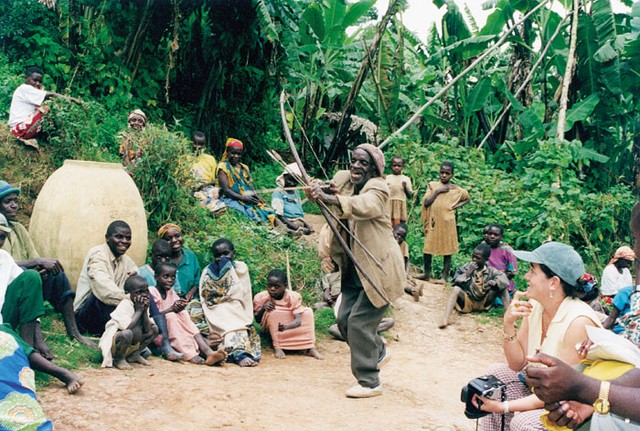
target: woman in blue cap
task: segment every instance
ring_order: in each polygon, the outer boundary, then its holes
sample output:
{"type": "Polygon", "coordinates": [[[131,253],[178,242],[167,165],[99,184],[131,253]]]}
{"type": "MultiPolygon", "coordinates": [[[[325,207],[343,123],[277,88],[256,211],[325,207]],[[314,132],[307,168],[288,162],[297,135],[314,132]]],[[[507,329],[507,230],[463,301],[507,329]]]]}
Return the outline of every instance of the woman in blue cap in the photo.
{"type": "Polygon", "coordinates": [[[557,242],[548,242],[531,252],[515,251],[516,258],[530,263],[530,270],[524,275],[528,285],[526,292],[517,292],[504,315],[503,347],[508,365],[501,364],[492,366],[488,372],[506,384],[506,402],[481,398],[481,410],[494,413],[482,419],[482,430],[500,430],[504,413],[505,430],[546,430],[540,419],[544,404],[517,375],[526,373],[527,357],[540,352],[558,357],[570,365],[578,364],[581,359],[575,346],[587,339],[586,326],[601,326],[598,316],[583,299],[593,298],[596,281],[594,277],[585,273],[584,264],[579,254],[570,246],[557,242]],[[515,327],[520,319],[520,328],[515,327]]]}

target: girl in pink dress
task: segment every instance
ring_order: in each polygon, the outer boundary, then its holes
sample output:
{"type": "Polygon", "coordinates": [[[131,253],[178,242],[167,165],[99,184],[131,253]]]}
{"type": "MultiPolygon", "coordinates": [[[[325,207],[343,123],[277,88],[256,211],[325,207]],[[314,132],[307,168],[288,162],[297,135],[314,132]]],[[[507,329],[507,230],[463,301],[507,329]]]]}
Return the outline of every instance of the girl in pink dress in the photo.
{"type": "Polygon", "coordinates": [[[149,290],[161,314],[166,316],[167,327],[171,346],[177,351],[184,354],[185,359],[194,364],[205,364],[210,366],[217,364],[223,365],[227,356],[223,350],[213,351],[205,339],[191,320],[189,314],[184,310],[187,304],[186,300],[179,297],[173,289],[177,272],[174,264],[160,261],[154,269],[156,286],[150,286],[149,290]]]}

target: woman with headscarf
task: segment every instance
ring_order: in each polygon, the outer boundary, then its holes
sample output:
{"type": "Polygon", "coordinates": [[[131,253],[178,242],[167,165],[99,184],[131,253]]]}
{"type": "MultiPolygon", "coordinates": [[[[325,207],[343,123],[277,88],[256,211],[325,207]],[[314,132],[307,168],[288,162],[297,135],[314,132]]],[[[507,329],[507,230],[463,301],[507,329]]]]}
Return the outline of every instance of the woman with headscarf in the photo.
{"type": "Polygon", "coordinates": [[[379,148],[369,144],[361,144],[354,151],[350,170],[337,172],[333,179],[334,183],[328,193],[318,184],[312,184],[307,192],[313,201],[319,200],[332,207],[345,226],[349,226],[351,234],[359,240],[359,244],[349,236],[347,243],[368,279],[353,264],[334,236],[330,248],[331,259],[338,264],[341,275],[341,301],[336,320],[341,334],[350,346],[352,372],[358,383],[347,389],[345,395],[351,398],[364,398],[382,395],[382,388],[379,377],[379,369],[391,358],[376,330],[390,304],[402,294],[406,278],[402,253],[392,233],[390,214],[390,193],[384,177],[384,157],[379,148]]]}
{"type": "Polygon", "coordinates": [[[171,260],[175,265],[177,269],[177,277],[174,289],[179,296],[190,301],[197,295],[201,272],[200,266],[195,253],[191,250],[183,246],[182,227],[172,223],[167,223],[158,230],[158,237],[165,240],[170,244],[172,251],[171,260]]]}
{"type": "Polygon", "coordinates": [[[617,249],[613,257],[603,271],[601,282],[601,293],[606,302],[610,304],[612,299],[622,288],[633,285],[632,277],[629,269],[633,264],[636,257],[633,250],[627,246],[622,246],[617,249]]]}
{"type": "Polygon", "coordinates": [[[137,143],[136,135],[146,127],[147,119],[146,114],[141,110],[137,109],[130,112],[127,119],[128,127],[131,131],[123,131],[120,135],[122,141],[119,150],[119,154],[122,159],[122,162],[125,167],[133,166],[134,160],[141,155],[142,148],[137,143]]]}
{"type": "Polygon", "coordinates": [[[255,192],[253,185],[253,181],[248,166],[241,162],[244,149],[243,143],[237,139],[233,138],[229,138],[226,142],[225,151],[217,167],[217,176],[218,186],[222,192],[222,197],[219,199],[229,207],[239,212],[245,216],[258,223],[268,223],[272,227],[278,223],[274,212],[255,192]]]}

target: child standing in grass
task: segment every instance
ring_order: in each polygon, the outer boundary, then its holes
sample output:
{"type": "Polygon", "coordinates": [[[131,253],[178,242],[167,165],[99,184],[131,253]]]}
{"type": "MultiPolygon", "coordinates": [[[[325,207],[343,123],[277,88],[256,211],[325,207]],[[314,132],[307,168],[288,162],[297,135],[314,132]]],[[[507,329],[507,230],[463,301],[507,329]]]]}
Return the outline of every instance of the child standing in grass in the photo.
{"type": "Polygon", "coordinates": [[[284,350],[299,350],[304,351],[306,355],[319,359],[324,359],[315,348],[315,337],[314,316],[311,308],[302,306],[302,298],[300,294],[286,289],[287,281],[287,276],[282,270],[274,269],[269,274],[267,280],[267,289],[255,295],[253,303],[255,318],[260,324],[263,332],[269,332],[273,342],[276,358],[281,359],[285,358],[284,350]]]}
{"type": "Polygon", "coordinates": [[[205,364],[210,366],[216,364],[223,364],[227,357],[224,350],[213,351],[185,310],[187,300],[179,297],[173,288],[177,274],[175,265],[167,262],[159,262],[154,269],[156,286],[148,287],[160,314],[165,316],[170,343],[173,349],[184,355],[185,359],[194,364],[205,364]]]}
{"type": "Polygon", "coordinates": [[[441,164],[439,174],[440,180],[429,183],[422,203],[421,216],[425,238],[423,251],[424,265],[424,274],[419,279],[429,281],[431,275],[432,255],[443,255],[443,267],[441,279],[435,281],[441,284],[446,283],[450,274],[451,256],[458,253],[458,238],[456,220],[456,210],[469,202],[470,198],[469,193],[463,188],[450,182],[454,175],[454,166],[452,162],[446,161],[441,164]]]}
{"type": "Polygon", "coordinates": [[[399,156],[394,156],[391,161],[391,169],[392,173],[386,176],[386,181],[390,192],[391,214],[391,220],[393,226],[408,220],[407,207],[407,198],[411,198],[413,195],[411,179],[407,176],[402,174],[405,164],[404,159],[399,156]]]}

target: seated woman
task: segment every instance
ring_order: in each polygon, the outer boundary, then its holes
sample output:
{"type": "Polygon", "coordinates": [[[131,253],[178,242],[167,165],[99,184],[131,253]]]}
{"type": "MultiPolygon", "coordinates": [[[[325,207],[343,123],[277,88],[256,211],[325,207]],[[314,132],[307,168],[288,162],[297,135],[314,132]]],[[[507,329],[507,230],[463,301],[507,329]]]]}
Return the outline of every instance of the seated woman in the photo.
{"type": "Polygon", "coordinates": [[[242,367],[250,367],[257,366],[261,356],[260,339],[253,325],[252,294],[251,283],[247,265],[243,262],[234,260],[235,256],[235,249],[233,244],[229,239],[221,238],[214,242],[211,249],[214,260],[203,272],[200,281],[199,293],[202,306],[202,311],[208,325],[210,343],[213,347],[217,344],[228,353],[228,362],[235,363],[242,367]]]}
{"type": "Polygon", "coordinates": [[[315,347],[315,327],[313,311],[308,307],[302,306],[302,298],[299,293],[286,289],[287,281],[287,275],[282,270],[274,269],[267,276],[267,289],[255,295],[253,304],[256,320],[260,322],[262,332],[270,335],[273,343],[276,359],[285,359],[284,350],[302,350],[307,355],[319,359],[323,359],[315,347]]]}
{"type": "Polygon", "coordinates": [[[220,190],[216,185],[216,178],[217,162],[213,156],[205,152],[206,141],[206,137],[204,133],[200,131],[195,131],[192,136],[192,146],[194,153],[193,163],[191,166],[191,174],[193,182],[194,197],[200,202],[202,206],[210,211],[213,216],[223,213],[226,209],[226,205],[220,201],[220,190]]]}
{"type": "Polygon", "coordinates": [[[167,223],[160,228],[157,233],[158,237],[165,240],[170,244],[172,251],[170,260],[176,266],[178,274],[176,283],[174,289],[179,297],[186,299],[188,303],[197,295],[200,279],[201,269],[197,257],[193,251],[183,246],[182,228],[178,225],[171,223],[167,223]]]}
{"type": "Polygon", "coordinates": [[[596,314],[589,305],[580,299],[591,291],[595,285],[593,277],[585,273],[582,259],[572,247],[558,242],[547,242],[532,252],[515,251],[516,258],[529,262],[531,266],[525,277],[528,287],[526,292],[517,292],[504,315],[504,334],[503,347],[508,365],[499,365],[491,367],[488,372],[507,384],[505,402],[481,398],[481,410],[495,413],[482,418],[482,430],[500,429],[504,414],[505,430],[532,431],[545,429],[540,419],[544,404],[525,384],[520,382],[517,374],[528,365],[527,357],[539,352],[557,356],[567,363],[573,365],[578,364],[581,358],[575,346],[587,338],[586,326],[601,326],[596,314]],[[520,329],[516,332],[517,319],[522,319],[520,329]],[[513,412],[520,412],[514,416],[513,412]]]}
{"type": "Polygon", "coordinates": [[[121,142],[119,149],[119,154],[125,167],[131,167],[135,162],[133,161],[141,155],[142,150],[137,134],[146,127],[147,119],[146,115],[142,110],[137,109],[128,113],[127,123],[130,130],[121,132],[119,135],[121,142]]]}
{"type": "Polygon", "coordinates": [[[612,306],[613,297],[623,288],[633,285],[632,277],[629,268],[633,265],[635,258],[634,250],[627,246],[622,246],[617,249],[613,257],[605,268],[603,272],[600,286],[603,299],[612,306]]]}
{"type": "Polygon", "coordinates": [[[217,168],[217,174],[218,186],[222,192],[222,197],[219,199],[229,207],[239,212],[257,223],[267,223],[272,227],[278,224],[275,214],[271,208],[256,194],[252,185],[253,181],[248,166],[245,164],[241,163],[243,152],[243,143],[237,139],[229,138],[226,143],[226,148],[217,168]]]}
{"type": "Polygon", "coordinates": [[[2,354],[0,358],[0,423],[3,430],[29,430],[40,431],[53,430],[53,424],[47,418],[36,397],[35,390],[35,375],[29,364],[25,350],[34,350],[29,346],[20,340],[18,336],[7,328],[4,330],[0,327],[0,345],[2,345],[2,354]]]}

